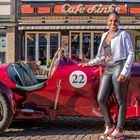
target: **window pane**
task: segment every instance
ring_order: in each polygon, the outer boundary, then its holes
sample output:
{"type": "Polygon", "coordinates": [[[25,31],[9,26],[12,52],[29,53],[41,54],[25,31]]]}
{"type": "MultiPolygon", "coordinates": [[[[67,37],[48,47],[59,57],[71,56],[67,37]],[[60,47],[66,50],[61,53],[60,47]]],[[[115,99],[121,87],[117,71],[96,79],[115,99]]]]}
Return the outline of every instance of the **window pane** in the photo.
{"type": "Polygon", "coordinates": [[[136,39],[135,54],[135,60],[136,62],[140,61],[140,36],[137,36],[136,39]]]}
{"type": "Polygon", "coordinates": [[[0,33],[0,50],[5,50],[6,48],[6,33],[0,33]]]}
{"type": "Polygon", "coordinates": [[[135,50],[140,50],[140,36],[137,36],[136,39],[136,45],[135,50]]]}
{"type": "Polygon", "coordinates": [[[82,40],[83,44],[82,47],[83,45],[83,55],[82,58],[83,56],[83,61],[88,61],[90,59],[91,45],[91,34],[89,33],[83,33],[83,42],[82,40]]]}
{"type": "Polygon", "coordinates": [[[54,55],[58,48],[58,34],[51,34],[50,37],[50,58],[52,59],[54,55]]]}
{"type": "Polygon", "coordinates": [[[0,63],[5,63],[5,52],[0,52],[0,63]]]}
{"type": "Polygon", "coordinates": [[[41,65],[46,65],[46,61],[47,49],[47,34],[42,34],[44,33],[40,34],[39,35],[39,60],[41,61],[41,65]]]}
{"type": "Polygon", "coordinates": [[[72,57],[75,56],[73,57],[78,57],[79,59],[80,53],[80,34],[78,33],[72,33],[71,36],[71,53],[72,57]]]}
{"type": "Polygon", "coordinates": [[[135,60],[136,62],[140,62],[140,51],[135,51],[135,60]]]}
{"type": "Polygon", "coordinates": [[[99,33],[95,33],[94,36],[94,56],[93,54],[94,58],[97,54],[100,42],[101,38],[101,35],[103,34],[99,33]]]}
{"type": "Polygon", "coordinates": [[[36,43],[35,38],[35,34],[28,34],[27,37],[27,60],[35,60],[35,55],[36,57],[35,50],[35,41],[36,43]]]}

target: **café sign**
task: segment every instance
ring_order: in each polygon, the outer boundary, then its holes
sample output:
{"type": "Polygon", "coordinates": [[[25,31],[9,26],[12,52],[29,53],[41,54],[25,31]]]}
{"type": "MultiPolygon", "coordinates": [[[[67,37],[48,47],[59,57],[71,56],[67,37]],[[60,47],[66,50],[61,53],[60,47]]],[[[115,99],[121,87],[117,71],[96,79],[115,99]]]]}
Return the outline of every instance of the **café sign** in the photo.
{"type": "Polygon", "coordinates": [[[116,7],[114,4],[110,5],[105,5],[107,6],[100,4],[93,5],[91,6],[87,6],[83,4],[76,5],[64,4],[62,7],[61,11],[63,12],[61,13],[74,14],[79,14],[77,13],[83,14],[87,14],[85,13],[90,14],[104,14],[111,13],[115,8],[115,11],[119,12],[120,11],[120,7],[116,7]]]}

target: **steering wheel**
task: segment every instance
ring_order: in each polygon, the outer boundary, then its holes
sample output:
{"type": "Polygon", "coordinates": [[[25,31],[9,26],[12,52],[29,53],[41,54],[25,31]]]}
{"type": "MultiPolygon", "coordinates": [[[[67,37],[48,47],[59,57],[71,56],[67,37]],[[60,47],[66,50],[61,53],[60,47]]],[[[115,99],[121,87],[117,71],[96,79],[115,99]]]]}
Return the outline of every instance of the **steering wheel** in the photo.
{"type": "Polygon", "coordinates": [[[63,52],[64,51],[63,48],[59,48],[56,52],[52,60],[52,62],[49,69],[48,76],[48,77],[52,76],[56,69],[58,65],[63,52]]]}

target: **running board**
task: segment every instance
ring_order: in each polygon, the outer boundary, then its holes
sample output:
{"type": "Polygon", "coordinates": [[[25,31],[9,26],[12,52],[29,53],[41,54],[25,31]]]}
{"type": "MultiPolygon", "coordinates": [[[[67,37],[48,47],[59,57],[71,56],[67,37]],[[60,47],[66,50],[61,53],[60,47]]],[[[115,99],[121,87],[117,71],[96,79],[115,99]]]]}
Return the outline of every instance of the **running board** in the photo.
{"type": "Polygon", "coordinates": [[[24,108],[26,109],[18,109],[17,112],[17,116],[16,114],[15,119],[35,119],[44,118],[45,116],[44,112],[40,111],[36,111],[32,109],[28,109],[24,108]]]}

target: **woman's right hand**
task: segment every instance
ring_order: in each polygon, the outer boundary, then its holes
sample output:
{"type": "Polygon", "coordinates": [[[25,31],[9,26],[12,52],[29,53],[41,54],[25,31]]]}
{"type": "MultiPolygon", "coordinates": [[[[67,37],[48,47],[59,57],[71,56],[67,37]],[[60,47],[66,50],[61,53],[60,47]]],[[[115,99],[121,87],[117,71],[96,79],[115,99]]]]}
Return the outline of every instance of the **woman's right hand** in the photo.
{"type": "Polygon", "coordinates": [[[78,66],[85,67],[91,66],[87,63],[81,63],[79,64],[78,65],[78,66]]]}

